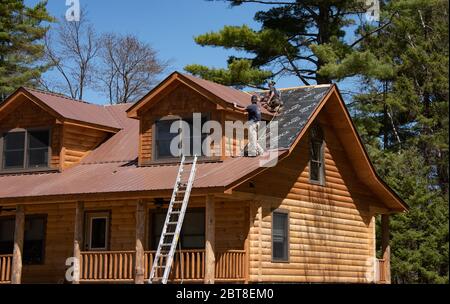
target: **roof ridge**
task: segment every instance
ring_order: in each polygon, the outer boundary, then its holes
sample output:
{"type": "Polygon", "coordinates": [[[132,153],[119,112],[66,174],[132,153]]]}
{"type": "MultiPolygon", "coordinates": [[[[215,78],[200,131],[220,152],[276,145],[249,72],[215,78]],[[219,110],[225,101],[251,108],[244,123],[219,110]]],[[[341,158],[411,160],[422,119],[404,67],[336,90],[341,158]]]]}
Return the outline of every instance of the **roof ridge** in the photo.
{"type": "Polygon", "coordinates": [[[63,98],[73,102],[79,102],[79,103],[103,107],[105,106],[103,105],[96,104],[83,100],[75,99],[61,93],[54,92],[52,91],[48,91],[40,89],[27,87],[24,87],[24,89],[35,92],[53,96],[63,98]]]}
{"type": "Polygon", "coordinates": [[[227,89],[233,90],[240,93],[247,94],[248,96],[248,93],[242,90],[237,89],[232,86],[230,86],[222,84],[209,80],[205,79],[189,74],[178,72],[180,74],[186,77],[192,77],[198,79],[198,80],[208,82],[212,84],[212,85],[219,86],[223,87],[227,89]]]}
{"type": "Polygon", "coordinates": [[[108,104],[102,105],[105,107],[109,107],[118,106],[131,105],[135,103],[133,102],[126,102],[124,103],[118,103],[112,104],[108,104]]]}
{"type": "MultiPolygon", "coordinates": [[[[278,91],[282,91],[300,89],[304,89],[311,88],[311,89],[315,88],[319,88],[330,87],[334,85],[332,84],[318,84],[314,85],[310,85],[296,86],[291,87],[277,88],[278,91]]],[[[260,90],[252,91],[248,91],[249,93],[253,93],[268,92],[269,90],[267,89],[265,90],[260,90]]]]}

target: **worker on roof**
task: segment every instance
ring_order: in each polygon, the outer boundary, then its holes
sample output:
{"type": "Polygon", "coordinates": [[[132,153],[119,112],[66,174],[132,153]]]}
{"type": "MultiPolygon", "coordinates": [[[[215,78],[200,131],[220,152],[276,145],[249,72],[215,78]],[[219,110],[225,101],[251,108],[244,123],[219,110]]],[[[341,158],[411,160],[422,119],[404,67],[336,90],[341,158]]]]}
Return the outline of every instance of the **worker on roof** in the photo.
{"type": "Polygon", "coordinates": [[[274,81],[270,81],[269,84],[269,91],[265,99],[265,107],[268,111],[279,113],[282,107],[283,107],[283,103],[281,99],[281,96],[279,92],[275,87],[276,83],[274,81]]]}
{"type": "Polygon", "coordinates": [[[246,110],[248,114],[248,125],[249,135],[248,152],[248,156],[253,157],[261,155],[265,152],[258,142],[258,129],[260,124],[261,118],[261,111],[260,107],[258,103],[260,98],[256,95],[253,95],[251,99],[252,104],[247,107],[246,110]]]}

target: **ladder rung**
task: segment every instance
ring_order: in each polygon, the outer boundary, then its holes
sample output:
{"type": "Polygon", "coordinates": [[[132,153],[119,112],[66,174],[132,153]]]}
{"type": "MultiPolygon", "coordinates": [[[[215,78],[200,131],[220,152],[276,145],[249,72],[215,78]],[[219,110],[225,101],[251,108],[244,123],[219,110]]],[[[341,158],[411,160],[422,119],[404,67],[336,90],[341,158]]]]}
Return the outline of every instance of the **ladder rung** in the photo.
{"type": "Polygon", "coordinates": [[[197,157],[196,155],[189,171],[184,169],[185,161],[185,156],[183,156],[180,165],[175,187],[172,194],[173,200],[171,203],[170,208],[171,212],[168,212],[163,232],[161,235],[161,242],[158,248],[156,260],[160,262],[153,264],[151,274],[149,278],[150,282],[165,282],[168,278],[167,270],[169,270],[173,262],[172,260],[173,256],[169,250],[176,246],[177,242],[175,237],[176,233],[171,231],[174,225],[181,225],[184,223],[181,219],[189,200],[190,192],[196,172],[197,157]],[[158,272],[154,269],[165,269],[163,276],[158,276],[158,272]],[[178,216],[178,220],[175,222],[173,216],[178,216]],[[189,174],[190,175],[183,174],[185,170],[189,174]],[[172,243],[163,243],[170,241],[172,243]],[[159,265],[160,263],[164,265],[159,265]]]}

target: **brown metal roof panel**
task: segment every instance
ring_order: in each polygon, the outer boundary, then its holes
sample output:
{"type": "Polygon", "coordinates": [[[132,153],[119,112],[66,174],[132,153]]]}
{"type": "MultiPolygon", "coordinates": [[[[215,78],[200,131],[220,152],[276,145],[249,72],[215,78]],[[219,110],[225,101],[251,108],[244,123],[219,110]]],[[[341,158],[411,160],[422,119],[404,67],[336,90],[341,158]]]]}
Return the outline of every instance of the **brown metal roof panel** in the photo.
{"type": "Polygon", "coordinates": [[[139,141],[139,122],[140,121],[128,118],[125,111],[130,106],[127,104],[118,105],[105,107],[115,119],[120,123],[122,130],[115,134],[109,139],[88,155],[82,162],[83,163],[117,162],[118,161],[129,162],[137,159],[138,155],[139,141]]]}
{"type": "Polygon", "coordinates": [[[65,118],[88,123],[109,127],[120,129],[120,125],[108,111],[105,106],[92,104],[85,102],[71,99],[62,95],[26,88],[25,90],[44,103],[65,118]]]}
{"type": "MultiPolygon", "coordinates": [[[[178,170],[178,165],[173,165],[149,167],[137,167],[124,162],[120,163],[86,164],[76,166],[61,173],[8,176],[0,176],[0,198],[5,198],[60,195],[140,191],[169,190],[173,188],[178,170]]],[[[224,187],[256,170],[260,167],[260,158],[246,158],[242,157],[215,163],[199,163],[197,175],[193,188],[201,188],[224,187]]],[[[185,169],[190,170],[190,165],[185,169]]]]}

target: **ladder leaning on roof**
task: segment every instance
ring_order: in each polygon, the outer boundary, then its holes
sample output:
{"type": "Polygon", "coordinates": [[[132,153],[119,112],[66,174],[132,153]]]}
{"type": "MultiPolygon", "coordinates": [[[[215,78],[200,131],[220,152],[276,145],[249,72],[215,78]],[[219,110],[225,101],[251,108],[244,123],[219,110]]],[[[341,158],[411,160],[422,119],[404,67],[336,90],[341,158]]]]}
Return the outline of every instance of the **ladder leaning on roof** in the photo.
{"type": "Polygon", "coordinates": [[[183,176],[186,158],[183,154],[180,165],[171,200],[168,209],[165,221],[157,250],[150,273],[149,283],[159,283],[166,284],[170,274],[176,249],[190,196],[196,172],[197,157],[195,155],[187,182],[183,176]],[[160,275],[162,271],[162,277],[160,275]]]}

